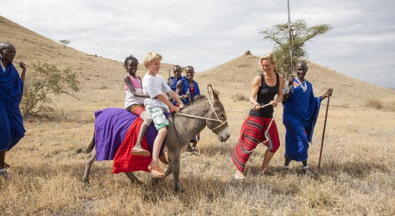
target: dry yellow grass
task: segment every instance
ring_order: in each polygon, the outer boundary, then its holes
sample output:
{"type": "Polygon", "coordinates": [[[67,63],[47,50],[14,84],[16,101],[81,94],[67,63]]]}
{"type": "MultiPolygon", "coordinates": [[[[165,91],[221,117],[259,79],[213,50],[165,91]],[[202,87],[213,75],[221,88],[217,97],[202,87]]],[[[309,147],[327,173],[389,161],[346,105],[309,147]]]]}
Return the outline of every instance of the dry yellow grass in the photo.
{"type": "MultiPolygon", "coordinates": [[[[108,107],[122,107],[124,98],[122,87],[123,68],[121,62],[86,54],[54,42],[0,17],[0,41],[9,41],[17,46],[18,59],[30,63],[38,60],[70,67],[80,75],[81,87],[78,97],[82,100],[76,100],[66,96],[59,96],[55,101],[64,111],[66,118],[53,121],[45,121],[34,119],[25,119],[26,137],[7,154],[6,160],[11,166],[9,179],[0,178],[0,215],[216,215],[395,215],[394,187],[395,183],[394,173],[395,163],[394,154],[395,112],[366,107],[366,98],[378,98],[386,104],[393,104],[395,91],[382,88],[358,81],[311,62],[307,78],[313,83],[317,96],[330,86],[335,89],[329,112],[320,180],[298,175],[301,164],[291,163],[292,173],[284,176],[280,172],[283,161],[285,130],[281,122],[282,108],[278,107],[275,119],[280,132],[281,146],[269,166],[277,172],[274,176],[262,176],[258,174],[264,148],[260,145],[253,154],[247,165],[247,181],[241,182],[233,180],[235,168],[230,159],[230,155],[238,139],[240,127],[247,114],[249,105],[247,101],[234,101],[234,94],[248,96],[250,83],[257,74],[257,56],[245,55],[212,69],[196,75],[196,79],[200,84],[203,92],[209,82],[220,92],[219,96],[224,104],[233,135],[224,143],[220,143],[214,134],[206,129],[202,132],[199,146],[200,156],[193,156],[183,152],[181,164],[181,181],[186,191],[180,194],[173,192],[173,176],[154,186],[150,185],[151,176],[144,172],[137,172],[138,178],[144,182],[144,186],[131,184],[125,175],[110,175],[112,162],[97,162],[93,165],[90,186],[86,186],[81,182],[86,156],[81,150],[85,148],[92,136],[94,116],[92,111],[108,107]]],[[[316,168],[318,161],[326,102],[323,102],[309,154],[310,167],[316,168]]],[[[164,64],[161,73],[166,77],[171,64],[164,64]]],[[[142,76],[144,71],[141,65],[138,72],[142,76]]]]}

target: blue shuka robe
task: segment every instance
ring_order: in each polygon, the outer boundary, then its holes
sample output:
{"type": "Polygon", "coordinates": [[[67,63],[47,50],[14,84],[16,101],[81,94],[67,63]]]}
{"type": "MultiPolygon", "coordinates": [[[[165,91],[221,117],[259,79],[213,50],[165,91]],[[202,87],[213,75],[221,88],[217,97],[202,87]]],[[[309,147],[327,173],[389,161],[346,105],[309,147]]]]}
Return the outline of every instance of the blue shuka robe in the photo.
{"type": "MultiPolygon", "coordinates": [[[[190,86],[187,79],[184,80],[183,85],[180,90],[182,95],[186,95],[189,91],[190,93],[190,98],[193,103],[193,97],[200,95],[200,90],[198,85],[196,81],[192,80],[192,81],[194,85],[194,92],[193,94],[190,90],[190,86]]],[[[188,97],[184,99],[182,99],[182,101],[186,106],[190,102],[188,97]]]]}
{"type": "Polygon", "coordinates": [[[287,101],[283,105],[283,123],[286,129],[285,142],[286,142],[284,155],[286,158],[300,162],[306,160],[308,156],[309,141],[311,143],[314,128],[319,112],[321,101],[321,97],[314,97],[312,84],[306,80],[304,84],[308,86],[304,92],[300,83],[296,79],[293,84],[287,101]]]}
{"type": "Polygon", "coordinates": [[[18,143],[20,139],[24,136],[25,130],[23,125],[23,121],[21,113],[19,107],[22,97],[23,91],[23,82],[20,77],[16,69],[12,63],[10,62],[4,71],[0,66],[0,150],[9,150],[18,143]]]}
{"type": "MultiPolygon", "coordinates": [[[[170,77],[170,80],[172,80],[171,85],[170,82],[168,84],[171,89],[175,92],[176,92],[177,82],[181,80],[183,82],[187,81],[186,80],[186,77],[184,76],[182,76],[177,79],[174,77],[170,77]]],[[[172,100],[172,104],[175,105],[177,104],[177,101],[173,99],[172,100]]]]}

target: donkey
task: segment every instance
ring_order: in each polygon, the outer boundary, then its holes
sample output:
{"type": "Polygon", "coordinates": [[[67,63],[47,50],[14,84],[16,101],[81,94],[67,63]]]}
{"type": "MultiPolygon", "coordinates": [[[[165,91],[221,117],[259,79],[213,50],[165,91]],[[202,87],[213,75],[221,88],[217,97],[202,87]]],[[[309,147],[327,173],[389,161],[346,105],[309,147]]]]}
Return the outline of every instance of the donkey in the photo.
{"type": "MultiPolygon", "coordinates": [[[[169,166],[165,173],[165,177],[166,177],[173,173],[174,179],[174,187],[175,191],[182,191],[179,179],[180,169],[180,158],[183,150],[194,136],[203,130],[206,126],[218,136],[218,138],[221,142],[225,142],[230,137],[230,130],[228,126],[224,108],[217,95],[212,89],[211,85],[208,85],[209,98],[202,96],[194,97],[194,103],[179,112],[169,116],[169,123],[167,136],[165,144],[168,150],[168,154],[169,166]]],[[[86,151],[89,155],[87,161],[83,178],[84,182],[88,183],[90,169],[96,158],[96,151],[94,150],[95,142],[94,136],[86,151]]],[[[141,183],[133,173],[129,172],[130,173],[125,173],[132,183],[141,183]]]]}

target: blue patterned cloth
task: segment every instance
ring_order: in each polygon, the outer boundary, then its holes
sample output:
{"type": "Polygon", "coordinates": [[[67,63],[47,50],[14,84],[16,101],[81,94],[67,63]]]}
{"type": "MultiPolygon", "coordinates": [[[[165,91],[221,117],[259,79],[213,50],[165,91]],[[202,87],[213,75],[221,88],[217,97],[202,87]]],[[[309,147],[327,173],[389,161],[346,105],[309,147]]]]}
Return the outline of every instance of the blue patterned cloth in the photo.
{"type": "Polygon", "coordinates": [[[285,142],[285,157],[291,160],[300,161],[305,161],[308,157],[309,142],[311,143],[314,128],[319,112],[321,101],[321,97],[314,97],[313,89],[311,83],[305,80],[304,84],[308,87],[304,90],[299,82],[296,79],[293,84],[287,101],[283,105],[283,123],[286,129],[285,142]]]}
{"type": "Polygon", "coordinates": [[[18,73],[16,69],[12,63],[9,63],[5,70],[5,72],[0,66],[0,150],[9,150],[18,143],[20,139],[24,136],[25,130],[23,125],[23,121],[19,106],[22,98],[23,90],[23,82],[20,78],[18,73]]]}
{"type": "MultiPolygon", "coordinates": [[[[182,76],[177,79],[174,77],[170,77],[170,78],[172,81],[170,87],[174,92],[176,92],[177,84],[177,82],[181,80],[182,83],[185,83],[186,79],[186,77],[184,76],[182,76]]],[[[173,99],[171,100],[173,101],[171,101],[173,105],[176,105],[177,103],[177,101],[173,99]]]]}
{"type": "MultiPolygon", "coordinates": [[[[190,91],[190,86],[188,81],[186,79],[184,83],[183,81],[183,85],[180,90],[182,95],[186,95],[189,91],[190,93],[190,98],[192,101],[193,103],[193,98],[196,96],[200,95],[200,90],[198,85],[196,81],[193,80],[194,88],[194,92],[190,91]]],[[[186,105],[188,105],[189,101],[189,98],[184,98],[186,99],[182,99],[182,102],[186,105]]]]}

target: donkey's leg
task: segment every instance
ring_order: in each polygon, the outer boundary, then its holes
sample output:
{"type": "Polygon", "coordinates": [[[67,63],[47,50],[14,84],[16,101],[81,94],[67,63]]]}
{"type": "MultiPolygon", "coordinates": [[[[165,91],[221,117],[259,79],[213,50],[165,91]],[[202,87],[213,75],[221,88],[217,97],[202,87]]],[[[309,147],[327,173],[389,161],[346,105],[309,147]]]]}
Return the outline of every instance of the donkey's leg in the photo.
{"type": "Polygon", "coordinates": [[[86,149],[85,152],[88,154],[92,151],[95,146],[95,133],[94,131],[92,139],[90,143],[86,149]]]}
{"type": "Polygon", "coordinates": [[[129,173],[125,173],[125,174],[133,184],[138,184],[142,185],[143,183],[131,172],[127,172],[129,173]]]}
{"type": "Polygon", "coordinates": [[[92,165],[96,159],[96,151],[94,148],[89,154],[87,158],[86,166],[85,169],[83,178],[83,182],[88,183],[89,183],[89,173],[92,165]]]}
{"type": "Polygon", "coordinates": [[[181,150],[179,149],[174,149],[170,150],[169,148],[169,154],[170,170],[166,171],[167,172],[173,172],[174,181],[175,191],[179,192],[183,192],[183,190],[180,185],[179,181],[180,165],[180,160],[181,150]]]}
{"type": "Polygon", "coordinates": [[[165,173],[165,177],[163,178],[165,178],[172,173],[172,163],[170,162],[170,158],[169,160],[169,165],[165,173]]]}

